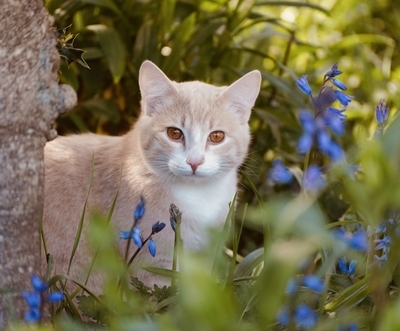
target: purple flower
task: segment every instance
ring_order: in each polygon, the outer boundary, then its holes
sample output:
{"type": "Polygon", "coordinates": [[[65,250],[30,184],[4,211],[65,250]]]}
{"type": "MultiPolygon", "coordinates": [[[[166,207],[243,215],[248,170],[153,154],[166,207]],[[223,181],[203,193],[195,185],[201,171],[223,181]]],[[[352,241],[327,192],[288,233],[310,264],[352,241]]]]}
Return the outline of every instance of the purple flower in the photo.
{"type": "Polygon", "coordinates": [[[314,327],[317,321],[317,316],[315,312],[309,306],[305,304],[302,304],[296,309],[295,314],[295,319],[296,323],[299,328],[309,329],[314,327]]]}
{"type": "Polygon", "coordinates": [[[347,107],[347,106],[351,101],[351,97],[347,95],[340,91],[336,90],[334,92],[338,100],[343,106],[347,107]]]}
{"type": "Polygon", "coordinates": [[[283,165],[282,161],[278,160],[273,160],[272,164],[272,168],[269,172],[269,178],[275,183],[279,183],[286,184],[290,182],[292,180],[293,176],[289,169],[283,165]]]}
{"type": "Polygon", "coordinates": [[[389,113],[389,109],[390,108],[386,107],[386,103],[385,99],[381,99],[377,107],[376,108],[376,118],[378,122],[381,126],[387,121],[389,113]]]}
{"type": "Polygon", "coordinates": [[[156,254],[156,245],[154,241],[152,240],[154,239],[150,239],[148,244],[148,248],[150,253],[154,258],[156,254]]]}
{"type": "Polygon", "coordinates": [[[312,92],[311,88],[307,80],[307,75],[303,75],[302,77],[296,80],[296,85],[301,89],[303,93],[310,95],[312,92]]]}
{"type": "Polygon", "coordinates": [[[324,290],[325,286],[324,282],[319,277],[312,275],[306,275],[303,279],[303,285],[307,287],[313,291],[316,292],[320,293],[324,290]]]}
{"type": "Polygon", "coordinates": [[[153,224],[152,229],[152,233],[154,234],[158,233],[164,229],[166,225],[165,223],[157,221],[157,222],[153,224]]]}
{"type": "Polygon", "coordinates": [[[136,206],[133,217],[135,223],[143,217],[145,212],[145,201],[143,197],[141,195],[139,204],[136,206]]]}
{"type": "Polygon", "coordinates": [[[335,77],[341,74],[343,72],[339,70],[338,69],[338,65],[336,62],[332,67],[330,71],[328,71],[325,75],[326,78],[330,78],[335,77]]]}
{"type": "Polygon", "coordinates": [[[304,191],[310,192],[314,194],[315,194],[321,189],[325,186],[326,181],[323,177],[321,170],[318,166],[314,165],[310,165],[304,174],[303,179],[303,187],[304,191]]]}
{"type": "Polygon", "coordinates": [[[337,87],[342,90],[347,90],[347,88],[345,84],[339,80],[335,79],[336,78],[331,78],[330,81],[337,87]]]}

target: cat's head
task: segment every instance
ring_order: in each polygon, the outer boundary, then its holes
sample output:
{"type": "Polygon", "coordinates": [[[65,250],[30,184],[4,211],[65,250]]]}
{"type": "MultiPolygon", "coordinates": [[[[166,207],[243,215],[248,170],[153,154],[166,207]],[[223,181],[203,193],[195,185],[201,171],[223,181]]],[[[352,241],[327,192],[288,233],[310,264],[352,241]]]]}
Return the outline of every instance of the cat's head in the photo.
{"type": "Polygon", "coordinates": [[[152,171],[167,180],[178,181],[194,181],[215,180],[237,169],[243,162],[247,154],[250,137],[248,122],[252,108],[259,93],[261,80],[260,71],[251,71],[228,87],[218,87],[198,81],[179,83],[169,80],[161,70],[149,60],[142,64],[139,74],[139,84],[142,96],[142,112],[137,127],[140,131],[140,141],[142,156],[152,171]]]}

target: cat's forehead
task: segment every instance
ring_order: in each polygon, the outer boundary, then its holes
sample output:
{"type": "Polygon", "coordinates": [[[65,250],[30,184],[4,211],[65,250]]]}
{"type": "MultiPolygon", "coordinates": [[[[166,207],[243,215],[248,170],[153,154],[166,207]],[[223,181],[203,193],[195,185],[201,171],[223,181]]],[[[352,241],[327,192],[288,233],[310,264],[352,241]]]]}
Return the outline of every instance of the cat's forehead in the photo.
{"type": "Polygon", "coordinates": [[[188,82],[174,83],[178,91],[181,96],[188,96],[192,98],[203,98],[203,100],[210,100],[215,99],[228,87],[224,86],[220,87],[198,81],[190,81],[188,82]]]}

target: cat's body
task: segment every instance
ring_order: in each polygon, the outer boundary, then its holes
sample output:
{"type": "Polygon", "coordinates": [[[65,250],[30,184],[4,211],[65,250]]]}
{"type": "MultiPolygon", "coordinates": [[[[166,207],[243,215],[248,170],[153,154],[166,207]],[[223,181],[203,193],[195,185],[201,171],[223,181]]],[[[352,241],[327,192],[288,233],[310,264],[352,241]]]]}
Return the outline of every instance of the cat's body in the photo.
{"type": "MultiPolygon", "coordinates": [[[[246,157],[250,136],[247,122],[260,86],[260,74],[256,71],[250,73],[229,87],[218,87],[198,82],[176,83],[171,81],[151,62],[146,61],[142,66],[139,77],[139,83],[142,95],[142,114],[130,132],[121,137],[111,137],[88,134],[60,137],[45,146],[45,188],[44,231],[49,252],[54,255],[55,273],[66,273],[77,228],[88,189],[93,155],[94,159],[94,175],[88,202],[88,210],[99,208],[106,214],[122,180],[112,222],[115,227],[122,230],[129,230],[132,226],[134,210],[142,195],[146,203],[146,211],[138,226],[145,237],[150,233],[152,225],[157,221],[166,222],[168,227],[154,237],[157,247],[157,255],[153,259],[145,247],[138,256],[137,264],[171,268],[174,234],[169,224],[169,207],[172,202],[182,211],[182,238],[184,248],[198,250],[206,241],[207,227],[220,227],[226,218],[229,203],[237,190],[237,170],[246,157]]],[[[82,280],[84,276],[80,274],[82,267],[90,265],[91,259],[86,248],[86,239],[82,240],[78,248],[71,272],[72,276],[82,280]]],[[[139,270],[136,275],[148,285],[160,281],[152,274],[139,270]]],[[[94,277],[90,285],[98,292],[101,280],[94,277]]]]}

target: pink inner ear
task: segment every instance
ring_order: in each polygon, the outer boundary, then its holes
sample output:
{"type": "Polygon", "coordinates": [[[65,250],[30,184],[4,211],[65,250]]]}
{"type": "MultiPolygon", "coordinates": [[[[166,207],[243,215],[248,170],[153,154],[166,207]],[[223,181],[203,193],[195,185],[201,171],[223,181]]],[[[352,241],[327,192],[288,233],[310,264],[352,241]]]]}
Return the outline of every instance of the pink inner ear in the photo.
{"type": "Polygon", "coordinates": [[[155,112],[162,109],[162,107],[165,107],[169,99],[171,99],[176,92],[176,88],[173,84],[168,78],[156,65],[149,61],[145,61],[142,65],[139,72],[139,85],[142,96],[142,106],[147,115],[151,115],[155,112]]]}
{"type": "Polygon", "coordinates": [[[229,104],[229,107],[233,109],[239,116],[242,123],[246,123],[250,116],[251,112],[251,108],[253,107],[260,90],[261,80],[261,75],[259,71],[252,71],[241,78],[228,87],[221,95],[225,102],[229,104]]]}

